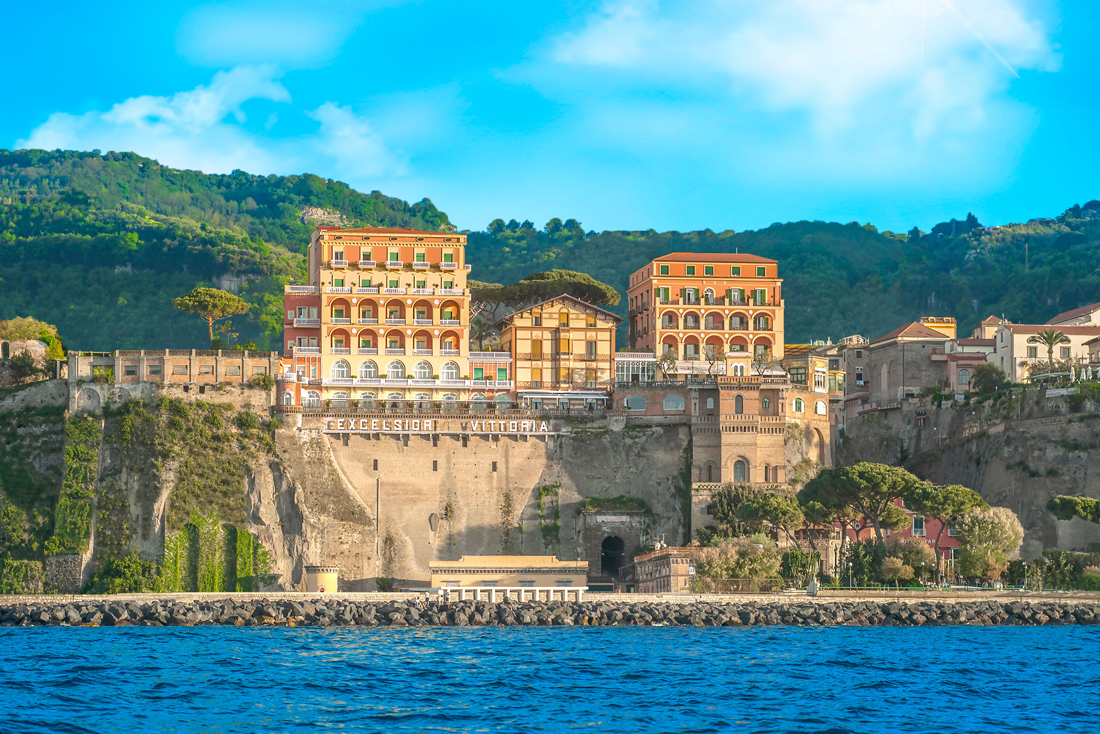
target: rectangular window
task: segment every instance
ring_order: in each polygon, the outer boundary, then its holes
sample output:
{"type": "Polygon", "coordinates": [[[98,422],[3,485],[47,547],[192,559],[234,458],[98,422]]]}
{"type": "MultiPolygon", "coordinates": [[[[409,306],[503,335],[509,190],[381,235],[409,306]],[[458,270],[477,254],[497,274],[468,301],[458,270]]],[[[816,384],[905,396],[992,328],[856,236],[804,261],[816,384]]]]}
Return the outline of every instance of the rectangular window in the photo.
{"type": "Polygon", "coordinates": [[[704,275],[708,276],[712,276],[714,274],[714,270],[713,266],[704,266],[704,275]]]}
{"type": "Polygon", "coordinates": [[[1037,358],[1037,347],[1027,347],[1027,358],[1037,358]]]}
{"type": "Polygon", "coordinates": [[[690,266],[686,266],[686,275],[693,276],[696,274],[696,266],[692,265],[688,265],[690,266]]]}
{"type": "Polygon", "coordinates": [[[533,318],[533,325],[536,326],[541,326],[542,322],[541,315],[534,315],[533,318]]]}
{"type": "Polygon", "coordinates": [[[561,313],[559,316],[559,326],[563,326],[568,327],[569,325],[569,313],[561,313]]]}
{"type": "Polygon", "coordinates": [[[343,250],[334,250],[333,255],[333,260],[345,260],[344,254],[345,254],[343,250]]]}
{"type": "Polygon", "coordinates": [[[388,287],[391,288],[398,288],[399,286],[399,280],[395,279],[392,279],[388,280],[388,287]]]}
{"type": "Polygon", "coordinates": [[[737,277],[741,275],[741,270],[740,266],[731,266],[731,276],[737,277]]]}
{"type": "Polygon", "coordinates": [[[162,365],[156,364],[149,364],[148,367],[148,375],[162,375],[162,365]]]}
{"type": "Polygon", "coordinates": [[[668,275],[669,273],[669,266],[667,265],[661,265],[659,266],[660,270],[660,275],[668,275]]]}
{"type": "Polygon", "coordinates": [[[491,462],[491,471],[493,472],[497,472],[497,463],[498,462],[495,461],[491,462]]]}
{"type": "Polygon", "coordinates": [[[925,518],[922,516],[914,515],[912,519],[912,535],[921,537],[925,537],[925,518]]]}
{"type": "Polygon", "coordinates": [[[443,286],[441,286],[445,289],[452,289],[453,287],[453,281],[446,280],[448,281],[443,281],[443,286]]]}
{"type": "Polygon", "coordinates": [[[426,287],[426,281],[422,280],[417,280],[415,283],[415,287],[419,289],[425,289],[426,287]]]}
{"type": "Polygon", "coordinates": [[[388,253],[388,261],[399,261],[399,252],[394,251],[388,253]]]}
{"type": "Polygon", "coordinates": [[[480,367],[474,367],[473,370],[473,380],[484,380],[484,368],[480,367]]]}
{"type": "Polygon", "coordinates": [[[432,471],[437,473],[438,469],[438,462],[437,460],[433,460],[432,465],[432,471]]]}
{"type": "Polygon", "coordinates": [[[586,326],[589,328],[596,328],[596,319],[595,315],[588,315],[586,319],[586,326]]]}
{"type": "Polygon", "coordinates": [[[333,313],[333,318],[341,319],[344,318],[344,308],[334,308],[333,313]]]}
{"type": "Polygon", "coordinates": [[[531,369],[531,373],[532,387],[537,388],[542,388],[542,369],[538,367],[531,369]]]}
{"type": "Polygon", "coordinates": [[[172,375],[187,375],[189,371],[188,364],[174,364],[172,370],[172,375]]]}
{"type": "Polygon", "coordinates": [[[496,377],[497,381],[508,381],[508,375],[507,368],[498,368],[496,377]]]}
{"type": "Polygon", "coordinates": [[[837,379],[836,375],[829,375],[828,381],[830,386],[828,387],[829,391],[837,391],[837,379]]]}
{"type": "Polygon", "coordinates": [[[1069,358],[1070,356],[1071,348],[1067,347],[1061,347],[1061,358],[1069,358]]]}
{"type": "Polygon", "coordinates": [[[542,359],[542,340],[533,340],[531,344],[531,351],[532,359],[542,359]]]}
{"type": "Polygon", "coordinates": [[[376,471],[378,470],[378,460],[374,458],[373,463],[373,470],[376,471]]]}
{"type": "Polygon", "coordinates": [[[586,369],[586,383],[588,388],[596,388],[596,370],[592,369],[586,369]]]}
{"type": "Polygon", "coordinates": [[[253,366],[251,369],[251,374],[254,376],[267,375],[267,366],[253,366]]]}
{"type": "Polygon", "coordinates": [[[661,304],[667,304],[670,300],[670,287],[660,287],[659,290],[659,296],[661,304]]]}
{"type": "Polygon", "coordinates": [[[333,278],[333,287],[340,287],[340,288],[344,287],[344,278],[333,278]]]}
{"type": "Polygon", "coordinates": [[[312,347],[317,347],[318,345],[318,341],[317,337],[309,337],[309,346],[312,347]]]}
{"type": "Polygon", "coordinates": [[[756,273],[757,277],[765,277],[766,270],[764,266],[757,266],[756,273]]]}
{"type": "Polygon", "coordinates": [[[415,262],[426,262],[425,257],[426,257],[425,253],[415,253],[414,258],[415,262]]]}
{"type": "Polygon", "coordinates": [[[241,367],[238,365],[227,365],[225,371],[225,376],[241,376],[241,367]]]}
{"type": "Polygon", "coordinates": [[[125,365],[124,368],[124,375],[129,376],[137,376],[137,365],[125,365]]]}
{"type": "Polygon", "coordinates": [[[443,262],[449,263],[454,261],[454,256],[452,252],[443,252],[443,262]]]}
{"type": "Polygon", "coordinates": [[[559,339],[559,354],[571,354],[571,340],[567,339],[559,339]]]}
{"type": "Polygon", "coordinates": [[[957,535],[957,531],[953,526],[949,526],[948,531],[949,538],[950,537],[956,537],[957,535]]]}
{"type": "Polygon", "coordinates": [[[586,341],[586,357],[589,359],[595,359],[597,355],[597,341],[586,341]]]}
{"type": "Polygon", "coordinates": [[[372,338],[368,337],[360,337],[360,347],[365,348],[373,348],[373,343],[372,338]]]}
{"type": "Polygon", "coordinates": [[[199,375],[214,375],[215,371],[215,365],[199,365],[199,375]]]}

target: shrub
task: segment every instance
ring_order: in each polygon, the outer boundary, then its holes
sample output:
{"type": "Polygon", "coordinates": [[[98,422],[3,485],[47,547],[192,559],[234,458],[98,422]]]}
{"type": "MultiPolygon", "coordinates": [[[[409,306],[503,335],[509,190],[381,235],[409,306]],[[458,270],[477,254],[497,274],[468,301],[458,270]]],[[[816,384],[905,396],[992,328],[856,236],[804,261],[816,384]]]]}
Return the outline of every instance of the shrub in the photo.
{"type": "Polygon", "coordinates": [[[261,375],[255,375],[250,378],[247,384],[250,388],[265,389],[272,389],[275,385],[275,379],[270,375],[265,374],[261,375]]]}
{"type": "Polygon", "coordinates": [[[157,563],[142,560],[135,550],[122,559],[108,559],[101,570],[82,588],[82,593],[114,594],[125,593],[140,593],[158,590],[157,585],[159,570],[157,563]]]}
{"type": "Polygon", "coordinates": [[[237,414],[234,420],[235,425],[242,431],[260,428],[260,419],[256,414],[245,411],[237,414]]]}

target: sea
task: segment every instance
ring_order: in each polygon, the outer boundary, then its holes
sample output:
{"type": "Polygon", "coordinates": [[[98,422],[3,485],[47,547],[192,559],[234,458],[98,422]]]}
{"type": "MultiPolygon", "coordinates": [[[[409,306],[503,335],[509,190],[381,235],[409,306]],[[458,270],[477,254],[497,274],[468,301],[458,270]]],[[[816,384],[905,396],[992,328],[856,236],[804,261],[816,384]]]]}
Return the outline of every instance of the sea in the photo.
{"type": "Polygon", "coordinates": [[[1100,629],[1090,627],[642,628],[247,628],[207,626],[178,628],[0,628],[0,732],[716,732],[883,733],[894,732],[1100,732],[1100,629]]]}

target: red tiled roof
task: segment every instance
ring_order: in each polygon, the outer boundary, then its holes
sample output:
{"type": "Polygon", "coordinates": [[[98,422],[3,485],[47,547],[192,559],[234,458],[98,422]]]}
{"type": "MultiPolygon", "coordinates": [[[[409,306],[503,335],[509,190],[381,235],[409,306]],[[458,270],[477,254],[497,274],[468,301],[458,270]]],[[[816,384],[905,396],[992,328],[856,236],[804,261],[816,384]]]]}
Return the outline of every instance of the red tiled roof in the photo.
{"type": "Polygon", "coordinates": [[[1001,319],[995,316],[991,315],[979,323],[983,323],[981,324],[994,323],[998,324],[1001,323],[1006,323],[1001,319]]]}
{"type": "Polygon", "coordinates": [[[316,229],[332,232],[338,232],[354,234],[403,235],[464,236],[453,233],[433,231],[399,228],[367,227],[345,229],[335,226],[320,226],[316,229]]]}
{"type": "Polygon", "coordinates": [[[655,258],[655,261],[666,262],[711,262],[734,263],[748,262],[759,263],[776,263],[776,260],[749,254],[721,253],[682,253],[678,252],[655,258]]]}
{"type": "Polygon", "coordinates": [[[923,325],[919,322],[914,322],[902,326],[872,341],[872,344],[900,337],[915,338],[932,338],[947,341],[947,336],[940,332],[923,325]]]}
{"type": "Polygon", "coordinates": [[[1038,325],[1006,324],[1004,328],[1014,333],[1025,334],[1035,334],[1048,329],[1054,329],[1068,336],[1096,335],[1100,335],[1100,325],[1094,326],[1062,326],[1038,325]]]}
{"type": "Polygon", "coordinates": [[[1057,324],[1065,320],[1089,313],[1096,310],[1100,310],[1100,303],[1095,303],[1090,305],[1064,312],[1045,323],[1048,324],[1057,324]]]}

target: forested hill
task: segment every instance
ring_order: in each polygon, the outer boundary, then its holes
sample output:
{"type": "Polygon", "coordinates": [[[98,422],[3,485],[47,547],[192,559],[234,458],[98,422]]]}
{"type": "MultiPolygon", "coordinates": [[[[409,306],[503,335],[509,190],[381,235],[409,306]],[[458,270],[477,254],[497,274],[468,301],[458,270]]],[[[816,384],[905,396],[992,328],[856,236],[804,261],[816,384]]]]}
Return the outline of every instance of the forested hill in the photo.
{"type": "Polygon", "coordinates": [[[27,314],[56,325],[67,346],[82,349],[205,347],[210,343],[201,320],[172,308],[170,301],[200,283],[237,286],[252,305],[249,315],[232,319],[241,341],[254,340],[262,347],[277,348],[281,340],[282,284],[303,278],[303,255],[312,226],[319,222],[452,230],[446,216],[427,200],[412,205],[377,192],[362,194],[341,183],[312,176],[255,176],[240,172],[222,176],[172,169],[135,154],[0,150],[0,320],[27,314]]]}
{"type": "MultiPolygon", "coordinates": [[[[903,234],[880,232],[872,225],[801,222],[775,225],[759,231],[686,233],[645,231],[584,232],[578,221],[554,219],[542,229],[497,219],[485,232],[469,233],[469,257],[478,281],[509,283],[532,272],[554,268],[582,271],[625,292],[630,274],[656,256],[676,251],[749,253],[778,259],[786,306],[786,342],[791,343],[861,334],[872,339],[922,315],[952,316],[959,320],[960,334],[966,334],[984,317],[994,313],[1018,322],[1042,323],[1060,312],[1100,301],[1100,201],[1091,201],[1053,218],[997,227],[984,227],[974,218],[937,224],[929,234],[916,230],[903,234]]],[[[628,304],[626,298],[613,310],[625,317],[628,304]]]]}
{"type": "MultiPolygon", "coordinates": [[[[303,256],[313,224],[397,226],[434,230],[453,229],[445,214],[426,199],[413,205],[378,193],[362,194],[342,183],[311,176],[214,175],[172,169],[135,154],[0,150],[0,320],[27,315],[56,325],[68,348],[103,350],[121,348],[206,347],[209,338],[200,318],[174,310],[170,301],[200,283],[237,288],[253,308],[247,316],[232,318],[241,341],[253,340],[263,348],[279,348],[282,328],[282,284],[304,278],[303,256]]],[[[741,233],[628,231],[586,232],[577,221],[553,219],[540,230],[530,223],[493,221],[484,232],[469,232],[469,257],[476,280],[510,284],[532,273],[555,268],[585,272],[625,293],[630,273],[654,257],[675,251],[746,252],[778,259],[785,284],[787,342],[860,334],[873,338],[921,315],[956,316],[964,333],[991,312],[1019,322],[1043,322],[1059,312],[1100,300],[1100,202],[1092,201],[1050,219],[992,228],[981,227],[974,217],[935,225],[930,234],[878,232],[872,225],[796,222],[741,233]]],[[[613,309],[625,317],[627,299],[613,309]]]]}

